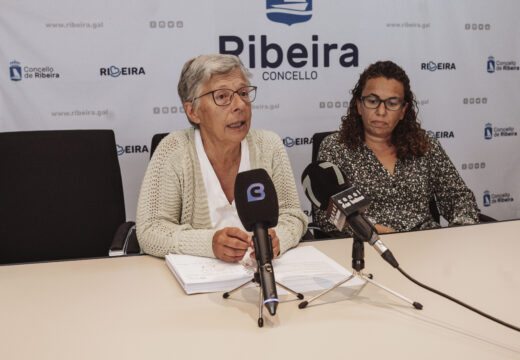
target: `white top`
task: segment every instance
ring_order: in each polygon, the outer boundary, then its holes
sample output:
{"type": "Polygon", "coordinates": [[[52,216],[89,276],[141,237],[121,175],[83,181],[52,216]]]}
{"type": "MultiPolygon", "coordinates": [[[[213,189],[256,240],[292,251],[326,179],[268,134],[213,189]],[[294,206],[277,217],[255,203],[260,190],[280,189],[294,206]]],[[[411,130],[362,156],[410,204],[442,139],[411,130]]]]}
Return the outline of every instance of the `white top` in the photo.
{"type": "MultiPolygon", "coordinates": [[[[195,129],[195,145],[200,165],[203,180],[206,191],[209,211],[212,225],[214,229],[221,229],[225,227],[236,227],[245,231],[238,215],[234,200],[230,205],[212,166],[205,152],[202,141],[199,129],[195,129]]],[[[250,164],[248,143],[245,137],[241,144],[241,157],[240,161],[239,172],[250,170],[251,166],[250,164]]]]}

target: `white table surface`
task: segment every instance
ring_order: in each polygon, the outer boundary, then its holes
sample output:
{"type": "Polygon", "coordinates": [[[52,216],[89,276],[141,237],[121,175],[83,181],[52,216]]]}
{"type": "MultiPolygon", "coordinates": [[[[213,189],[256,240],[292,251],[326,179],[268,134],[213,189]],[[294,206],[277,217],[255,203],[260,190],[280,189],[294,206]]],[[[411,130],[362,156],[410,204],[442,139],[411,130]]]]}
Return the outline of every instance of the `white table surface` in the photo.
{"type": "MultiPolygon", "coordinates": [[[[163,260],[148,256],[141,256],[0,266],[0,359],[258,359],[262,358],[291,359],[520,359],[520,333],[495,323],[411,283],[382,259],[370,246],[365,245],[366,271],[374,274],[375,280],[424,305],[421,312],[373,285],[352,289],[337,289],[304,309],[298,309],[299,302],[290,296],[282,296],[277,315],[271,318],[266,312],[264,328],[257,328],[258,288],[247,288],[225,301],[220,293],[185,295],[163,260]]],[[[520,221],[504,222],[381,236],[382,240],[392,251],[404,270],[417,279],[514,325],[520,326],[520,221]]],[[[312,245],[350,269],[352,238],[304,243],[300,246],[312,245]]]]}

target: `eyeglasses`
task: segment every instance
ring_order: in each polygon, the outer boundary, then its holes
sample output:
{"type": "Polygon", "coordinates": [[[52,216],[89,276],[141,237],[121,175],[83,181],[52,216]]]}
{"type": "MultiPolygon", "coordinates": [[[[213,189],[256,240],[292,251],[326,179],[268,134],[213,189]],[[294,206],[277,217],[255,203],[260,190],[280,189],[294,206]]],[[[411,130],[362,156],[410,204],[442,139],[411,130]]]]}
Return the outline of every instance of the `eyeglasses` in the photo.
{"type": "Polygon", "coordinates": [[[193,99],[192,102],[206,95],[211,94],[216,105],[221,106],[226,106],[232,103],[235,92],[245,103],[251,103],[255,100],[256,96],[256,86],[247,86],[239,89],[235,91],[230,89],[219,89],[207,92],[193,99]]]}
{"type": "Polygon", "coordinates": [[[395,97],[388,98],[383,100],[376,95],[372,94],[365,96],[361,96],[360,98],[362,102],[365,107],[371,109],[378,109],[382,101],[386,109],[390,111],[395,111],[399,110],[403,107],[406,102],[402,99],[395,97]]]}

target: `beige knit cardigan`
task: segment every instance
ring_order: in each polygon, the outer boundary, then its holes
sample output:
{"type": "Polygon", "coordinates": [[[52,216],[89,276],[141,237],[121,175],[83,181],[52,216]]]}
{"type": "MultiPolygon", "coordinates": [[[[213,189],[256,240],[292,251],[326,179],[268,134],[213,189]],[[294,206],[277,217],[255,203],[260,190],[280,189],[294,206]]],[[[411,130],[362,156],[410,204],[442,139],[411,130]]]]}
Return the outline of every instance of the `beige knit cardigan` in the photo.
{"type": "MultiPolygon", "coordinates": [[[[217,229],[212,228],[206,192],[195,147],[194,128],[171,132],[163,139],[155,151],[146,171],[139,196],[136,220],[136,230],[140,246],[145,253],[161,257],[169,253],[186,254],[209,257],[214,257],[212,246],[212,238],[217,229]]],[[[282,253],[297,245],[307,228],[307,216],[301,211],[291,166],[282,141],[275,133],[263,130],[251,130],[247,136],[250,157],[251,169],[264,168],[273,180],[279,200],[279,221],[275,229],[279,238],[282,253]]]]}

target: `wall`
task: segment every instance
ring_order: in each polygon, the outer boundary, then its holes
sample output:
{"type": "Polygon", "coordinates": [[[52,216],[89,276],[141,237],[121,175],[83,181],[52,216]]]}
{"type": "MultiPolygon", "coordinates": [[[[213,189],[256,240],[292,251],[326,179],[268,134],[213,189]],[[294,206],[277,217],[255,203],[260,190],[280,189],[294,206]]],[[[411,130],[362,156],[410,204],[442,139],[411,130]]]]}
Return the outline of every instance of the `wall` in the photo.
{"type": "MultiPolygon", "coordinates": [[[[519,218],[520,149],[519,145],[520,35],[518,20],[520,4],[517,0],[475,1],[422,0],[307,1],[306,10],[298,10],[296,2],[230,0],[226,1],[96,0],[77,2],[62,0],[2,0],[0,6],[0,131],[109,128],[115,131],[123,175],[128,219],[133,219],[141,180],[148,162],[152,134],[186,128],[188,124],[176,92],[176,86],[182,65],[187,59],[202,53],[236,52],[254,74],[252,83],[258,86],[258,95],[253,107],[253,127],[270,129],[278,133],[286,144],[298,185],[301,172],[310,160],[312,134],[319,131],[336,130],[348,104],[350,90],[365,67],[374,61],[389,59],[398,63],[407,71],[419,103],[419,116],[425,129],[436,134],[462,176],[474,193],[483,212],[499,219],[519,218]]],[[[300,190],[303,209],[311,207],[300,190]]]]}

